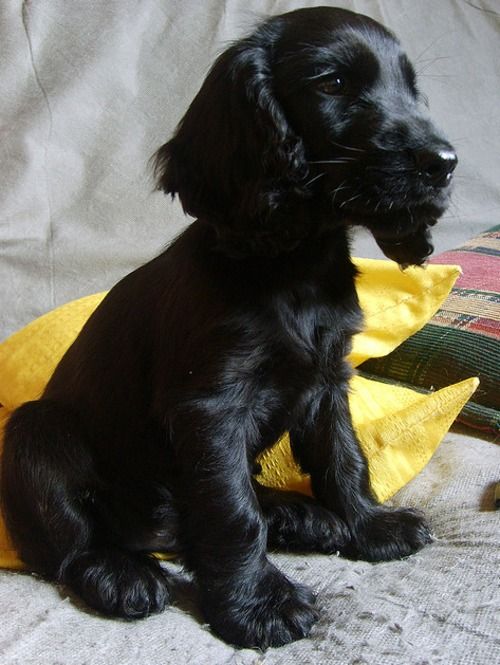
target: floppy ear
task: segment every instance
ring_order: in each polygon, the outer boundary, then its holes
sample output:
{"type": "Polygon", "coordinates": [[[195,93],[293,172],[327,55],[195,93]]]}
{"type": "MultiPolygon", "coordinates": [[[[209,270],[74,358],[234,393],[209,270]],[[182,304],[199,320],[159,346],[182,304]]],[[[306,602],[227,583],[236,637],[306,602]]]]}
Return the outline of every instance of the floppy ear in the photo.
{"type": "Polygon", "coordinates": [[[293,236],[300,232],[289,228],[282,237],[283,216],[294,204],[293,200],[307,197],[307,189],[302,187],[308,172],[302,140],[293,133],[273,91],[268,39],[254,36],[236,43],[218,58],[171,140],[159,149],[155,157],[155,172],[159,189],[174,196],[178,195],[185,211],[192,216],[205,219],[216,226],[220,244],[241,252],[260,250],[276,254],[284,243],[297,244],[293,236]]]}

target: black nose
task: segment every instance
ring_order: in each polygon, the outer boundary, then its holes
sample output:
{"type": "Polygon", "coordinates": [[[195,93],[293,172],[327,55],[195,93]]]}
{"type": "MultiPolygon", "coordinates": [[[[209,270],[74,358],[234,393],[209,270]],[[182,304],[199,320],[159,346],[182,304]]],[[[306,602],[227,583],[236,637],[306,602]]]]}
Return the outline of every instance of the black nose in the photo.
{"type": "Polygon", "coordinates": [[[444,147],[436,149],[423,149],[415,151],[414,156],[419,174],[426,183],[435,187],[445,187],[450,183],[453,172],[455,170],[458,160],[456,153],[451,147],[444,147]]]}

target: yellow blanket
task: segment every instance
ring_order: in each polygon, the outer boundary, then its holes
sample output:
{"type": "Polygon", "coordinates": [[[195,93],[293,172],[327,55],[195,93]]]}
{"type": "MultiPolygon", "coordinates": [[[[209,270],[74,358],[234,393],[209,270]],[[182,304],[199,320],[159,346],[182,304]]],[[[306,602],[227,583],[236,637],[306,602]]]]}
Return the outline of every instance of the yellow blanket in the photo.
{"type": "MultiPolygon", "coordinates": [[[[478,385],[478,379],[472,378],[428,395],[355,376],[351,384],[350,404],[354,425],[368,461],[372,487],[379,501],[385,501],[418,473],[427,463],[454,419],[478,385]]],[[[427,322],[447,296],[461,271],[457,266],[428,265],[425,269],[410,268],[403,272],[393,262],[363,259],[356,259],[360,274],[356,284],[365,318],[365,330],[355,337],[350,360],[355,367],[368,358],[386,355],[427,322]]],[[[0,345],[0,449],[3,426],[12,410],[24,402],[39,397],[56,365],[87,319],[106,294],[100,293],[68,303],[34,321],[0,345]]],[[[262,473],[259,480],[267,485],[310,492],[308,479],[293,461],[287,435],[261,456],[262,473]]],[[[9,541],[0,511],[0,566],[11,568],[24,567],[9,541]]]]}

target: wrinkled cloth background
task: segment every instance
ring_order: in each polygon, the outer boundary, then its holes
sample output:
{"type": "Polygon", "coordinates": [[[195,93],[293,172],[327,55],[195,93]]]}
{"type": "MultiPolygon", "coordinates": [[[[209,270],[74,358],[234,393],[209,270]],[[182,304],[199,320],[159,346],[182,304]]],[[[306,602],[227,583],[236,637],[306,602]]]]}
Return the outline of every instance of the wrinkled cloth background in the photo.
{"type": "MultiPolygon", "coordinates": [[[[0,0],[0,339],[57,305],[77,297],[109,288],[122,276],[157,253],[188,223],[179,206],[155,192],[147,161],[160,144],[168,139],[199,87],[215,56],[233,39],[245,34],[260,16],[318,4],[333,4],[369,14],[396,32],[420,74],[420,86],[429,98],[431,112],[459,152],[454,204],[433,232],[437,251],[448,249],[500,221],[500,0],[340,0],[336,3],[286,0],[30,0],[0,0]]],[[[408,560],[381,564],[354,563],[336,557],[272,555],[284,571],[318,590],[322,617],[311,638],[265,654],[231,648],[210,634],[196,610],[190,584],[179,567],[179,607],[137,623],[108,620],[85,611],[65,592],[28,575],[0,573],[0,662],[4,665],[56,665],[224,663],[246,664],[323,663],[386,665],[438,663],[471,665],[500,662],[499,585],[499,513],[493,511],[493,482],[500,479],[500,451],[492,444],[455,433],[449,435],[423,473],[396,496],[395,503],[421,506],[430,517],[437,540],[433,545],[408,560]]],[[[355,252],[365,256],[379,256],[372,239],[362,232],[356,237],[355,252]]]]}
{"type": "MultiPolygon", "coordinates": [[[[155,255],[187,222],[179,206],[155,192],[147,162],[152,154],[172,133],[200,85],[216,55],[231,41],[249,30],[259,16],[322,2],[237,0],[33,0],[26,2],[3,0],[0,4],[0,259],[1,319],[0,339],[49,309],[73,298],[106,289],[139,264],[155,255]]],[[[500,24],[498,0],[438,0],[363,0],[332,3],[370,14],[397,33],[421,75],[420,85],[429,98],[432,115],[454,143],[460,156],[453,206],[435,230],[436,250],[447,249],[498,221],[500,210],[500,24]]],[[[359,251],[375,255],[374,242],[367,236],[359,251]]]]}

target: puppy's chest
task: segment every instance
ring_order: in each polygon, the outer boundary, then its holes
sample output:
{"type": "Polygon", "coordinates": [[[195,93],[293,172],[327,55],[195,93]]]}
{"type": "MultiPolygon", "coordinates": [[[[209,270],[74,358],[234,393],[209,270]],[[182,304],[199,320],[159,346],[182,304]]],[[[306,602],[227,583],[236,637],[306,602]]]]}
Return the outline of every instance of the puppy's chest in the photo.
{"type": "Polygon", "coordinates": [[[301,369],[312,372],[317,371],[324,372],[350,352],[350,342],[352,335],[361,328],[361,314],[354,292],[337,299],[322,294],[299,291],[278,299],[274,305],[275,324],[272,337],[274,352],[292,371],[301,369]]]}

